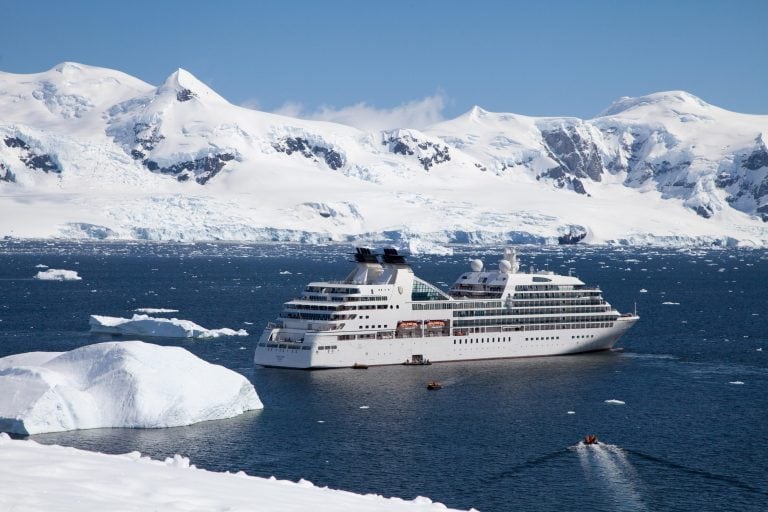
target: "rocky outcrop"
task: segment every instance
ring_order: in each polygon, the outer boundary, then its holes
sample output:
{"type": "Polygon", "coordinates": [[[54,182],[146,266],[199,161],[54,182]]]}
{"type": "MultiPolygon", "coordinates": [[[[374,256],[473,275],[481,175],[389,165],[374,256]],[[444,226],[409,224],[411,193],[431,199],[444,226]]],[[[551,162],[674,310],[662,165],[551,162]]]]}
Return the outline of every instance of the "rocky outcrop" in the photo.
{"type": "Polygon", "coordinates": [[[171,165],[163,166],[152,160],[146,160],[142,163],[151,171],[176,176],[178,181],[186,181],[193,178],[197,183],[202,185],[219,173],[224,167],[226,163],[235,159],[235,155],[228,153],[222,153],[218,154],[211,154],[197,159],[179,162],[171,165]]]}
{"type": "Polygon", "coordinates": [[[0,181],[11,182],[15,182],[16,180],[15,175],[0,161],[0,181]]]}
{"type": "Polygon", "coordinates": [[[604,166],[602,162],[600,153],[586,127],[564,124],[557,128],[551,129],[542,129],[541,134],[548,156],[557,162],[562,173],[576,178],[587,178],[599,182],[604,171],[604,166]]]}
{"type": "Polygon", "coordinates": [[[192,90],[185,88],[183,88],[177,92],[176,97],[177,101],[181,102],[185,102],[192,99],[196,96],[192,90]]]}
{"type": "Polygon", "coordinates": [[[389,151],[392,153],[405,156],[415,156],[418,160],[421,166],[427,171],[435,165],[446,162],[451,161],[450,151],[447,145],[427,140],[422,140],[418,138],[409,130],[395,130],[383,133],[382,145],[387,146],[389,151]]]}
{"type": "Polygon", "coordinates": [[[17,149],[19,153],[19,159],[27,168],[42,171],[46,173],[61,173],[61,169],[56,161],[54,156],[46,153],[39,153],[26,142],[18,137],[9,137],[4,138],[4,143],[8,148],[17,149]]]}
{"type": "Polygon", "coordinates": [[[276,151],[290,155],[296,153],[302,155],[306,158],[317,160],[320,159],[329,167],[334,170],[340,169],[345,163],[344,157],[340,152],[325,144],[317,142],[312,144],[307,138],[297,137],[284,137],[271,145],[276,151]]]}

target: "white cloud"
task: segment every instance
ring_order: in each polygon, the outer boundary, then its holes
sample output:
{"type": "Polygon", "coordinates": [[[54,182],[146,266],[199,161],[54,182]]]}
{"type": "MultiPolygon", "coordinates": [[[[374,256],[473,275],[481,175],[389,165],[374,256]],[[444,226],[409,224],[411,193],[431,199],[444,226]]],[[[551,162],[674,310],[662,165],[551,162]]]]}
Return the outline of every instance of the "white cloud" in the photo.
{"type": "Polygon", "coordinates": [[[390,109],[376,107],[363,102],[349,106],[338,108],[330,106],[323,106],[313,111],[305,109],[302,104],[295,102],[287,102],[273,113],[299,118],[334,122],[349,125],[364,130],[378,130],[398,128],[411,128],[420,129],[443,120],[443,111],[446,105],[446,98],[443,93],[439,92],[434,95],[402,104],[390,109]]]}
{"type": "Polygon", "coordinates": [[[285,103],[280,107],[272,112],[273,113],[286,116],[293,117],[298,117],[305,118],[306,116],[302,114],[304,109],[301,103],[289,101],[285,103]]]}
{"type": "Polygon", "coordinates": [[[258,99],[254,98],[249,98],[240,103],[239,106],[253,110],[261,110],[261,105],[258,99]]]}

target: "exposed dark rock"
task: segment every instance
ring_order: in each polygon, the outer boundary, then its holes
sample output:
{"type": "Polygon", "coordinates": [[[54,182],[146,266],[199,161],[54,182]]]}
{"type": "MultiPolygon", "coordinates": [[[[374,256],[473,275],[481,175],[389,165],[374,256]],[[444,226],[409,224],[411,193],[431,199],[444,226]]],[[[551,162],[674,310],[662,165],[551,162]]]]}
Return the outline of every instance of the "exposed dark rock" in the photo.
{"type": "Polygon", "coordinates": [[[38,154],[32,149],[28,143],[17,137],[6,137],[4,141],[7,147],[20,149],[21,153],[19,159],[24,163],[27,168],[41,170],[47,173],[49,172],[60,173],[61,171],[53,156],[48,154],[38,154]]]}
{"type": "Polygon", "coordinates": [[[743,167],[749,170],[757,170],[763,167],[768,167],[768,151],[764,145],[762,145],[752,153],[745,159],[743,163],[743,167]]]}
{"type": "Polygon", "coordinates": [[[7,147],[14,148],[19,148],[23,150],[29,150],[30,148],[28,144],[23,140],[16,137],[5,137],[4,141],[7,147]]]}
{"type": "MultiPolygon", "coordinates": [[[[401,141],[397,139],[393,144],[389,150],[393,153],[398,154],[406,156],[407,155],[412,155],[415,153],[410,148],[410,147],[401,141]]],[[[386,140],[382,142],[384,145],[388,144],[386,140]]]]}
{"type": "Polygon", "coordinates": [[[145,151],[151,151],[155,148],[156,144],[163,140],[165,137],[159,133],[159,127],[150,125],[146,123],[136,123],[133,128],[134,132],[134,142],[140,146],[145,151]]]}
{"type": "Polygon", "coordinates": [[[15,176],[4,164],[0,162],[0,181],[11,182],[15,182],[16,180],[15,176]]]}
{"type": "Polygon", "coordinates": [[[722,172],[717,175],[715,182],[716,186],[721,188],[725,188],[731,186],[739,181],[738,176],[733,175],[727,172],[722,172]]]}
{"type": "Polygon", "coordinates": [[[572,126],[564,126],[558,129],[541,131],[549,156],[558,163],[565,173],[578,178],[589,178],[595,181],[600,181],[603,171],[603,165],[598,148],[592,140],[583,138],[577,129],[572,126]]]}
{"type": "Polygon", "coordinates": [[[572,176],[568,176],[563,168],[559,166],[559,167],[552,168],[540,174],[536,177],[537,181],[543,178],[553,180],[556,187],[561,188],[570,189],[577,193],[584,195],[589,195],[586,190],[581,180],[572,176]]]}
{"type": "Polygon", "coordinates": [[[757,212],[760,216],[762,221],[764,222],[768,222],[768,204],[762,206],[757,208],[757,212]]]}
{"type": "Polygon", "coordinates": [[[194,177],[195,181],[202,185],[208,181],[221,171],[227,163],[235,158],[234,154],[226,153],[215,154],[193,160],[181,162],[165,167],[161,167],[157,162],[150,160],[146,160],[142,163],[151,171],[163,174],[175,175],[178,181],[186,181],[194,177]]]}
{"type": "Polygon", "coordinates": [[[344,164],[344,157],[338,152],[326,146],[316,144],[312,144],[306,139],[299,137],[287,137],[277,142],[272,145],[276,151],[290,155],[297,152],[307,158],[312,158],[317,157],[322,158],[329,167],[334,170],[340,169],[344,164]]]}
{"type": "Polygon", "coordinates": [[[176,97],[179,102],[184,102],[188,101],[192,99],[196,96],[191,90],[184,88],[177,92],[177,93],[176,97]]]}
{"type": "Polygon", "coordinates": [[[578,233],[570,233],[570,232],[558,237],[558,245],[571,245],[576,244],[585,238],[587,234],[586,232],[578,233]]]}
{"type": "Polygon", "coordinates": [[[58,166],[50,155],[46,154],[39,155],[31,154],[26,158],[22,158],[22,160],[28,168],[40,170],[46,172],[53,172],[57,173],[61,172],[58,166]]]}
{"type": "Polygon", "coordinates": [[[424,169],[428,170],[435,165],[452,160],[451,159],[448,145],[418,140],[409,133],[396,132],[385,132],[382,145],[389,147],[389,151],[395,154],[399,154],[405,156],[412,156],[417,154],[416,149],[420,150],[417,158],[424,169]]]}
{"type": "Polygon", "coordinates": [[[144,158],[145,156],[146,155],[142,152],[138,150],[135,149],[131,151],[131,156],[136,160],[140,160],[144,158]]]}
{"type": "Polygon", "coordinates": [[[694,208],[694,211],[700,216],[707,219],[711,218],[714,212],[713,211],[711,207],[707,206],[699,205],[694,208]]]}
{"type": "Polygon", "coordinates": [[[691,163],[690,161],[683,161],[673,165],[667,160],[663,160],[662,162],[657,164],[653,163],[648,163],[648,165],[653,171],[654,175],[658,176],[672,172],[682,171],[684,169],[690,167],[691,163]]]}

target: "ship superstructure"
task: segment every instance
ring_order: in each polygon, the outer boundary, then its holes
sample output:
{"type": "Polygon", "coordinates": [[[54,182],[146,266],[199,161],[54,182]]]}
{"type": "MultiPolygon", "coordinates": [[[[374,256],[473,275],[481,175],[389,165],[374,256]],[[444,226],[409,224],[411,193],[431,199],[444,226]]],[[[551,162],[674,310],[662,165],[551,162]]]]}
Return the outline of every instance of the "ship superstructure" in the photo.
{"type": "Polygon", "coordinates": [[[610,349],[639,318],[636,314],[621,314],[603,299],[601,289],[587,286],[576,277],[557,275],[549,271],[521,272],[515,249],[506,248],[496,270],[484,270],[481,260],[472,260],[469,272],[462,273],[447,293],[416,276],[404,257],[394,249],[385,249],[381,255],[367,248],[357,248],[355,255],[356,266],[344,280],[309,283],[300,297],[286,302],[278,320],[266,327],[257,345],[254,360],[259,365],[307,369],[468,360],[568,354],[610,349]]]}

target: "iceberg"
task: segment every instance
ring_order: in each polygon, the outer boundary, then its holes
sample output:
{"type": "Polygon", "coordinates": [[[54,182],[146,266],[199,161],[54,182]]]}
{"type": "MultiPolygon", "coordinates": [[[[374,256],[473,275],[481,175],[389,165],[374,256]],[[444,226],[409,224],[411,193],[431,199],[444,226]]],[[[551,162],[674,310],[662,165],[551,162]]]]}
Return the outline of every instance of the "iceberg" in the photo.
{"type": "Polygon", "coordinates": [[[317,486],[306,480],[295,482],[249,476],[244,473],[221,473],[196,468],[187,458],[178,455],[164,460],[154,460],[137,452],[119,455],[110,455],[54,445],[45,445],[32,441],[13,440],[0,432],[0,501],[6,510],[62,510],[62,504],[71,504],[65,509],[86,512],[109,510],[159,510],[167,512],[226,510],[258,510],[264,512],[290,512],[300,510],[321,510],[329,512],[357,511],[362,512],[451,512],[444,504],[419,496],[411,501],[371,494],[363,495],[317,486]]]}
{"type": "Polygon", "coordinates": [[[140,313],[153,314],[174,313],[178,313],[179,311],[178,309],[158,308],[138,308],[133,311],[140,313]]]}
{"type": "Polygon", "coordinates": [[[214,338],[222,336],[248,336],[248,332],[244,329],[236,330],[228,328],[212,329],[207,329],[189,320],[157,318],[141,314],[135,314],[130,318],[126,318],[94,315],[90,316],[89,323],[91,332],[108,334],[142,336],[185,338],[214,338]]]}
{"type": "Polygon", "coordinates": [[[221,366],[208,363],[180,347],[164,347],[139,341],[94,343],[68,352],[31,352],[0,358],[0,431],[24,435],[82,429],[119,427],[138,428],[158,428],[187,425],[199,422],[233,417],[250,410],[263,409],[262,404],[252,384],[242,375],[221,366]]]}
{"type": "Polygon", "coordinates": [[[41,280],[58,281],[66,281],[83,280],[76,271],[60,269],[50,269],[38,272],[33,279],[41,280]]]}

